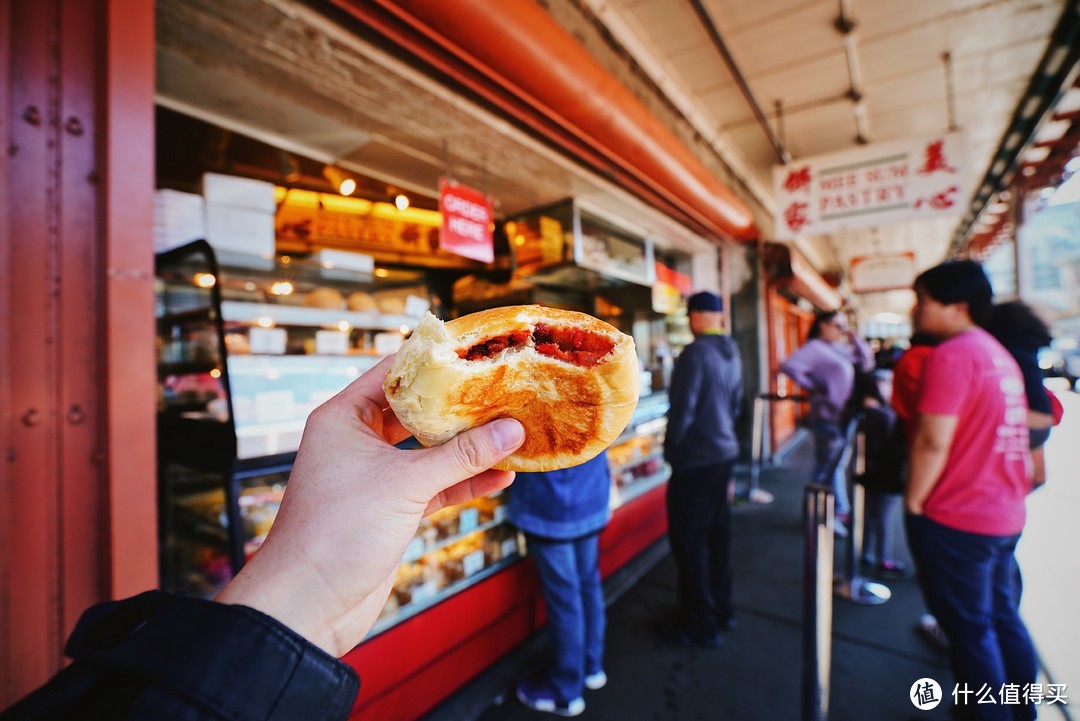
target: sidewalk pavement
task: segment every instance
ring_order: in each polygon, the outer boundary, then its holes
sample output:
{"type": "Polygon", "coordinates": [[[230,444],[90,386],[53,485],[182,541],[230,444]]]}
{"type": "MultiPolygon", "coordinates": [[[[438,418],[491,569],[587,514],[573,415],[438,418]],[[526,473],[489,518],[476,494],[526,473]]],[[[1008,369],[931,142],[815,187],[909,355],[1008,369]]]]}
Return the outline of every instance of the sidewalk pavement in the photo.
{"type": "MultiPolygon", "coordinates": [[[[610,579],[606,661],[609,683],[602,691],[586,691],[586,712],[579,718],[616,721],[800,721],[801,711],[803,559],[802,512],[803,489],[812,467],[812,447],[807,437],[776,465],[762,470],[761,486],[776,496],[772,505],[736,505],[733,510],[735,601],[738,625],[720,649],[700,650],[677,647],[665,641],[661,629],[674,612],[675,569],[664,541],[647,551],[636,575],[610,579]]],[[[945,721],[953,685],[944,653],[916,631],[924,608],[915,579],[883,580],[893,595],[883,606],[861,606],[834,597],[829,718],[835,721],[945,721]],[[913,682],[924,677],[936,679],[944,689],[945,701],[934,711],[919,711],[909,698],[913,682]]],[[[513,687],[522,676],[541,673],[550,647],[542,631],[427,715],[425,721],[528,721],[553,717],[528,710],[514,698],[513,687]]],[[[1041,707],[1040,719],[1069,719],[1067,706],[1041,707]]],[[[896,518],[897,557],[910,565],[900,519],[896,518]]],[[[1080,704],[1080,674],[1065,676],[1059,670],[1055,683],[1075,682],[1074,692],[1080,704]]],[[[836,538],[835,572],[843,572],[846,546],[836,538]]],[[[1076,625],[1075,599],[1066,615],[1058,618],[1059,624],[1076,625]]],[[[1026,571],[1028,593],[1035,593],[1036,573],[1026,571]]]]}

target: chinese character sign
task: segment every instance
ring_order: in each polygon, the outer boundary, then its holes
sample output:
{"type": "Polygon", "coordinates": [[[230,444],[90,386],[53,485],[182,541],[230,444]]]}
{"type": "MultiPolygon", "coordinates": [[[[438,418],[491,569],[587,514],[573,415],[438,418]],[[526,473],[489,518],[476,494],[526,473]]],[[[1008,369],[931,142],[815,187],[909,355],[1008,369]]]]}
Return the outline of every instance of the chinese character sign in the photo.
{"type": "Polygon", "coordinates": [[[471,259],[489,263],[494,260],[493,239],[493,211],[491,199],[481,192],[441,177],[439,210],[442,214],[442,227],[440,235],[440,248],[471,259]]]}
{"type": "Polygon", "coordinates": [[[920,219],[962,214],[965,198],[965,168],[961,133],[952,133],[925,139],[879,144],[833,154],[813,157],[774,168],[774,185],[776,193],[776,237],[782,240],[920,219]]]}

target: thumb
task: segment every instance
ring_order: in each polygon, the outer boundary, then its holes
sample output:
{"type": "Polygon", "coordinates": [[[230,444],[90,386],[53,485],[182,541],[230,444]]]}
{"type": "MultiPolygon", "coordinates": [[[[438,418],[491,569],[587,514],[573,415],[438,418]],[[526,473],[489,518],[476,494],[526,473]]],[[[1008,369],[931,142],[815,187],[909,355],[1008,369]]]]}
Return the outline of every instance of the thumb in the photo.
{"type": "Polygon", "coordinates": [[[487,470],[517,450],[524,441],[524,429],[521,423],[512,419],[498,419],[489,423],[461,433],[442,445],[414,452],[427,471],[423,476],[433,484],[432,495],[454,484],[487,470]]]}

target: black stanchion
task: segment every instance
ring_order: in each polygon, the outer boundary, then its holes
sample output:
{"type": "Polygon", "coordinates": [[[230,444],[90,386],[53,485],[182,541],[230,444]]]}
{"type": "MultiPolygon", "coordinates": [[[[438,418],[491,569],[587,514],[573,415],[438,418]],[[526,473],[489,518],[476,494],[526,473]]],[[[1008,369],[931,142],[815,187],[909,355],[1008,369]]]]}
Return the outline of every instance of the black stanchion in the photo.
{"type": "Polygon", "coordinates": [[[829,700],[829,682],[831,666],[831,632],[832,608],[834,499],[830,488],[809,483],[804,490],[804,574],[802,668],[802,721],[824,721],[828,718],[829,700]]]}
{"type": "Polygon", "coordinates": [[[865,505],[866,442],[865,417],[861,412],[855,422],[855,430],[853,462],[853,478],[850,521],[848,527],[849,531],[845,546],[846,554],[844,575],[835,582],[834,589],[837,596],[847,601],[863,605],[880,605],[891,599],[891,590],[883,584],[868,580],[859,573],[858,562],[863,550],[865,505]]]}

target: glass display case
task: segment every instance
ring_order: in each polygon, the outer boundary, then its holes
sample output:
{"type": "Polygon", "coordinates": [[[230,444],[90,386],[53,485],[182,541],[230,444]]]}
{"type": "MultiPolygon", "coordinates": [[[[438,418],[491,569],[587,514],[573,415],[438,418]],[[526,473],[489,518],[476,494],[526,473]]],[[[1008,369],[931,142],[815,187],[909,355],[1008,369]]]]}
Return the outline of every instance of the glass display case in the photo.
{"type": "Polygon", "coordinates": [[[614,510],[666,482],[670,478],[671,470],[663,458],[663,443],[667,425],[668,397],[666,393],[659,392],[642,396],[628,426],[607,450],[612,479],[611,505],[614,510]]]}
{"type": "MultiPolygon", "coordinates": [[[[208,597],[214,595],[260,547],[276,516],[309,412],[397,348],[430,306],[427,285],[422,273],[378,269],[344,253],[306,258],[283,256],[268,258],[218,255],[209,244],[199,241],[159,255],[156,262],[159,392],[159,488],[162,588],[208,597]]],[[[388,627],[489,574],[518,556],[516,534],[503,523],[505,512],[498,496],[445,510],[425,520],[403,561],[395,590],[375,630],[388,627]]]]}

